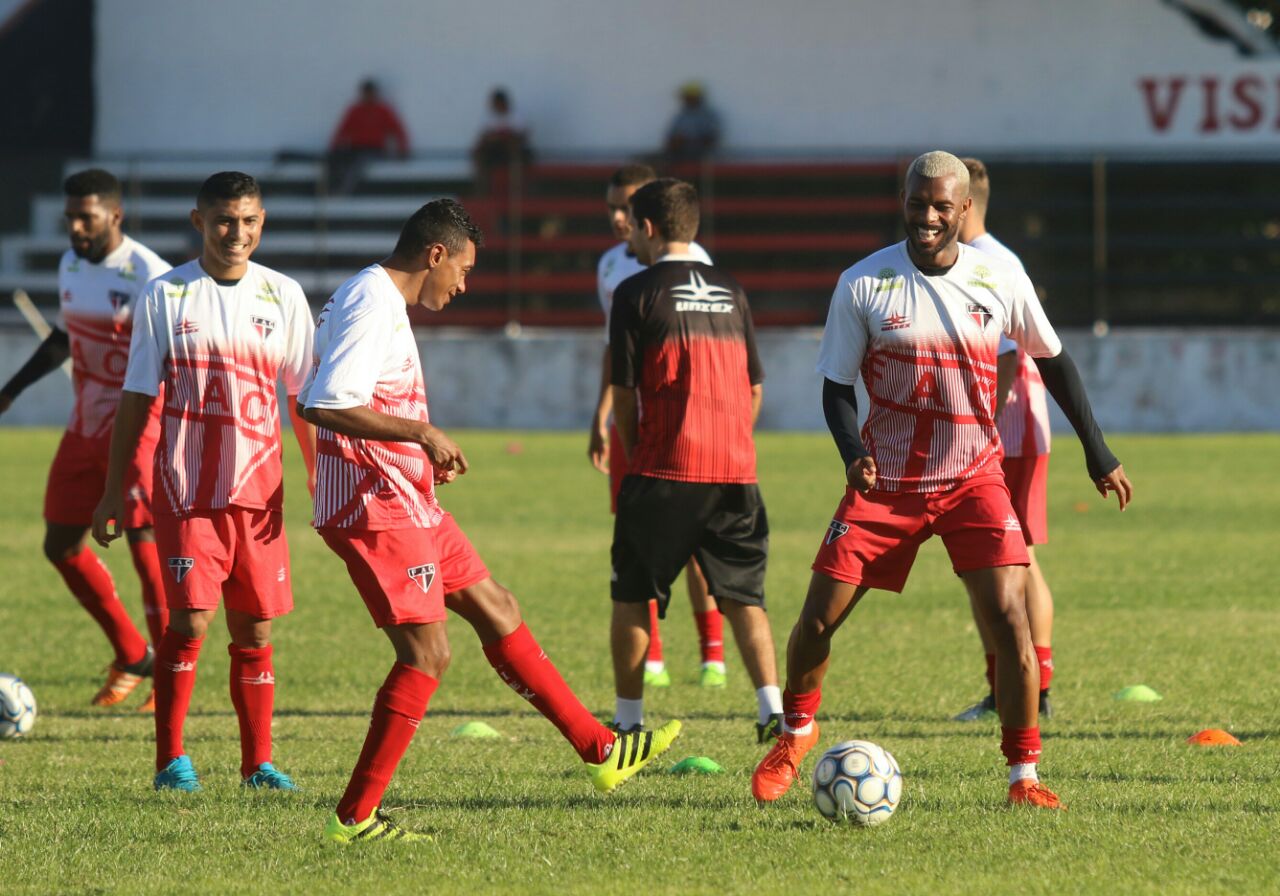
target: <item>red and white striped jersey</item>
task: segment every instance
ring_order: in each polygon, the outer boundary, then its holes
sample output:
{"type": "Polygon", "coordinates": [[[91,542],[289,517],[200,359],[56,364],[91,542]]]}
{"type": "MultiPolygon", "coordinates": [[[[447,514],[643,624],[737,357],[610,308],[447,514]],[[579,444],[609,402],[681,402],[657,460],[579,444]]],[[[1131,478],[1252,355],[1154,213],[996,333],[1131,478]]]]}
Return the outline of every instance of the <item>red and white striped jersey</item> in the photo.
{"type": "Polygon", "coordinates": [[[929,493],[948,490],[981,473],[998,471],[1001,447],[994,420],[997,351],[1002,331],[1034,357],[1053,357],[1062,347],[1025,274],[976,249],[960,244],[957,262],[942,274],[926,275],[910,260],[905,242],[880,250],[842,273],[835,290],[819,354],[818,373],[836,382],[851,386],[861,374],[872,404],[861,435],[878,468],[878,490],[929,493]]]}
{"type": "MultiPolygon", "coordinates": [[[[298,399],[308,408],[341,409],[366,406],[382,414],[425,422],[429,421],[421,362],[402,294],[379,264],[367,267],[340,287],[321,312],[317,326],[314,367],[298,399]]],[[[436,527],[444,515],[435,496],[433,467],[422,446],[409,442],[386,442],[347,437],[319,426],[318,430],[314,525],[320,527],[372,530],[436,527]]]]}
{"type": "MultiPolygon", "coordinates": [[[[145,246],[124,235],[122,244],[95,265],[67,249],[60,262],[58,279],[60,304],[58,325],[68,333],[71,352],[75,400],[67,428],[70,433],[93,439],[109,438],[127,366],[133,315],[137,299],[149,280],[170,270],[170,265],[145,246]]],[[[153,437],[158,425],[158,402],[148,427],[153,437]]]]}
{"type": "Polygon", "coordinates": [[[177,515],[234,507],[280,510],[283,496],[277,379],[283,379],[287,396],[299,393],[311,362],[314,330],[307,301],[300,286],[293,279],[253,262],[238,282],[215,281],[194,259],[149,283],[135,318],[125,390],[152,395],[164,384],[161,442],[156,454],[153,501],[159,511],[177,515]]]}
{"type": "MultiPolygon", "coordinates": [[[[1023,350],[1015,347],[1018,363],[1010,394],[996,422],[1007,457],[1036,456],[1050,452],[1050,428],[1045,387],[1033,359],[1023,350]]],[[[1022,271],[1023,267],[1018,256],[987,232],[973,239],[971,245],[1000,259],[1022,271]]]]}

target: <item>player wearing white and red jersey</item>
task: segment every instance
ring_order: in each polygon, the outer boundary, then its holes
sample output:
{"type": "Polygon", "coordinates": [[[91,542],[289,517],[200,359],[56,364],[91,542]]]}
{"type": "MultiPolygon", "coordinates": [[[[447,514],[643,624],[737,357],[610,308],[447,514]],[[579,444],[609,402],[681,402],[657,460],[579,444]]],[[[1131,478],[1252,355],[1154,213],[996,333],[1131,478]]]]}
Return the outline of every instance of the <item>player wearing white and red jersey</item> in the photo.
{"type": "MultiPolygon", "coordinates": [[[[622,481],[628,473],[627,462],[616,427],[612,425],[611,358],[609,346],[609,323],[614,291],[621,282],[645,269],[630,246],[630,198],[641,187],[657,179],[657,173],[649,165],[634,163],[621,167],[611,176],[605,197],[612,233],[620,242],[602,255],[597,267],[597,294],[605,319],[605,343],[597,402],[590,431],[588,455],[596,469],[609,476],[611,509],[616,511],[617,497],[622,481]]],[[[685,570],[686,583],[700,642],[701,661],[700,682],[704,687],[722,687],[727,684],[723,640],[723,620],[696,560],[690,558],[685,570]]],[[[650,640],[644,670],[644,685],[652,687],[668,687],[671,678],[665,667],[657,601],[649,603],[650,640]]],[[[700,245],[691,241],[688,252],[694,260],[710,266],[711,258],[700,245]]]]}
{"type": "MultiPolygon", "coordinates": [[[[22,390],[71,357],[75,403],[50,470],[43,509],[46,525],[44,552],[69,588],[102,629],[115,651],[106,682],[92,699],[94,706],[113,706],[124,700],[151,669],[153,651],[134,625],[116,593],[110,573],[86,544],[94,506],[105,482],[107,447],[128,357],[133,314],[139,293],[148,281],[170,269],[154,252],[122,233],[121,187],[117,179],[107,171],[92,168],[67,177],[65,214],[72,246],[60,260],[58,277],[60,308],[58,324],[21,370],[0,391],[0,414],[22,390]]],[[[139,580],[152,644],[158,643],[166,622],[162,577],[151,526],[151,461],[158,431],[158,404],[154,404],[147,428],[125,475],[126,496],[121,519],[139,580]]],[[[150,696],[139,709],[150,712],[154,703],[150,696]]]]}
{"type": "MultiPolygon", "coordinates": [[[[1053,599],[1032,546],[1047,542],[1046,491],[1050,444],[1050,428],[1044,383],[1032,357],[1007,338],[1002,344],[998,374],[997,426],[1004,450],[1002,467],[1014,510],[1021,525],[1028,548],[1029,563],[1025,595],[1029,627],[1040,670],[1040,717],[1052,715],[1049,694],[1054,668],[1052,649],[1053,599]]],[[[979,159],[963,158],[970,175],[970,192],[973,204],[960,232],[961,241],[981,250],[1021,272],[1024,267],[1016,255],[986,230],[986,212],[989,204],[990,184],[987,169],[979,159]]],[[[995,653],[992,638],[975,606],[974,617],[984,648],[989,693],[983,699],[954,717],[960,721],[974,721],[995,715],[995,653]]]]}
{"type": "Polygon", "coordinates": [[[970,205],[968,169],[950,153],[930,152],[911,163],[902,195],[907,241],[874,254],[843,273],[834,292],[817,368],[824,377],[824,411],[846,468],[847,489],[819,549],[806,602],[790,639],[782,737],[753,773],[752,792],[762,803],[780,798],[795,780],[802,757],[817,743],[821,685],[829,662],[832,635],[870,587],[901,591],[920,543],[938,533],[995,642],[1002,750],[1010,766],[1008,802],[1058,809],[1059,798],[1039,783],[1038,671],[1022,598],[1029,558],[999,465],[1001,453],[995,418],[997,352],[1002,331],[1036,359],[1045,382],[1082,439],[1089,475],[1102,495],[1115,490],[1122,511],[1132,497],[1131,485],[1097,427],[1076,370],[1051,327],[1025,274],[957,240],[970,205]],[[859,436],[853,383],[863,377],[872,407],[859,436]]]}
{"type": "MultiPolygon", "coordinates": [[[[149,283],[137,309],[128,368],[112,438],[107,485],[94,517],[94,536],[105,545],[115,536],[108,526],[121,501],[121,466],[138,440],[146,407],[163,386],[162,433],[155,459],[155,507],[159,548],[171,574],[164,580],[172,618],[156,653],[156,789],[199,790],[197,775],[183,747],[182,733],[202,642],[219,603],[225,600],[231,659],[231,694],[240,724],[242,779],[247,786],[294,790],[293,782],[270,763],[274,676],[270,638],[272,619],[293,609],[288,554],[281,513],[283,496],[277,380],[282,379],[288,396],[297,396],[312,361],[313,327],[305,297],[296,281],[249,261],[260,240],[265,214],[256,180],[238,172],[220,172],[205,180],[191,218],[203,241],[201,257],[149,283]]],[[[295,417],[295,432],[310,476],[313,467],[314,431],[295,417]]]]}
{"type": "Polygon", "coordinates": [[[514,595],[495,582],[458,524],[436,502],[434,485],[450,482],[469,467],[460,448],[429,420],[420,360],[406,310],[412,303],[439,312],[464,288],[483,236],[460,204],[448,199],[429,202],[407,220],[392,255],[345,282],[322,311],[317,329],[315,366],[299,398],[305,417],[320,428],[314,522],[327,545],[342,558],[373,619],[391,641],[397,659],[377,696],[368,733],[351,779],[325,829],[326,838],[345,844],[387,839],[420,840],[388,819],[378,808],[393,773],[419,725],[450,658],[444,623],[446,608],[463,617],[479,636],[486,657],[502,679],[553,723],[589,765],[596,788],[609,791],[666,749],[681,727],[676,721],[656,732],[616,735],[598,722],[576,698],[524,624],[514,595]]]}

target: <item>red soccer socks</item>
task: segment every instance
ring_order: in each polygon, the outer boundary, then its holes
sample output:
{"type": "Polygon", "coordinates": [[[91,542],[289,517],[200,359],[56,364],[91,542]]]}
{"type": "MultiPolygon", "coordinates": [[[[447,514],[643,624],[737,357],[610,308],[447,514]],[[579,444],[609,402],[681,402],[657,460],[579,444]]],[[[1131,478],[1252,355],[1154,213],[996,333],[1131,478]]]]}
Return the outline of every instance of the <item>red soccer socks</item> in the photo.
{"type": "Polygon", "coordinates": [[[702,663],[714,662],[724,664],[723,622],[723,616],[718,610],[712,609],[704,613],[695,612],[694,617],[699,636],[702,663]]]}
{"type": "Polygon", "coordinates": [[[273,670],[271,644],[261,648],[244,648],[231,643],[228,647],[230,658],[230,695],[239,720],[242,759],[241,764],[241,778],[248,778],[263,763],[270,762],[272,757],[271,723],[273,710],[275,681],[273,670]]]}
{"type": "Polygon", "coordinates": [[[504,682],[530,703],[562,733],[585,763],[596,764],[603,762],[615,738],[612,732],[604,726],[583,706],[528,630],[523,622],[514,632],[483,648],[487,659],[504,682]]]}
{"type": "Polygon", "coordinates": [[[1013,728],[1001,726],[1001,750],[1010,766],[1037,762],[1041,753],[1041,739],[1039,727],[1021,728],[1013,728]]]}
{"type": "Polygon", "coordinates": [[[203,638],[191,638],[167,629],[158,644],[154,667],[156,744],[156,767],[159,772],[173,759],[184,754],[183,739],[183,728],[196,678],[196,666],[203,638]]]}
{"type": "Polygon", "coordinates": [[[352,824],[366,820],[378,806],[396,768],[426,712],[431,697],[439,685],[438,680],[407,665],[396,662],[378,693],[374,705],[369,729],[360,756],[345,792],[336,809],[337,816],[343,824],[352,824]]]}
{"type": "Polygon", "coordinates": [[[787,688],[783,693],[784,732],[804,734],[808,732],[821,702],[821,690],[818,689],[808,693],[794,694],[787,688]]]}
{"type": "Polygon", "coordinates": [[[154,542],[141,541],[128,543],[134,566],[139,578],[147,625],[152,644],[157,646],[168,624],[168,611],[165,597],[161,567],[157,548],[154,542]]]}
{"type": "Polygon", "coordinates": [[[647,657],[647,663],[654,664],[655,671],[662,668],[664,663],[663,643],[661,639],[658,609],[658,602],[650,599],[649,603],[650,639],[647,657]]]}
{"type": "Polygon", "coordinates": [[[1050,646],[1037,646],[1034,647],[1037,657],[1040,673],[1040,690],[1043,692],[1049,690],[1052,680],[1054,667],[1052,649],[1050,646]]]}
{"type": "Polygon", "coordinates": [[[85,546],[79,553],[68,559],[54,563],[69,589],[85,609],[99,625],[110,642],[115,652],[114,665],[119,669],[142,660],[147,654],[147,644],[134,625],[117,595],[109,572],[94,552],[85,546]]]}

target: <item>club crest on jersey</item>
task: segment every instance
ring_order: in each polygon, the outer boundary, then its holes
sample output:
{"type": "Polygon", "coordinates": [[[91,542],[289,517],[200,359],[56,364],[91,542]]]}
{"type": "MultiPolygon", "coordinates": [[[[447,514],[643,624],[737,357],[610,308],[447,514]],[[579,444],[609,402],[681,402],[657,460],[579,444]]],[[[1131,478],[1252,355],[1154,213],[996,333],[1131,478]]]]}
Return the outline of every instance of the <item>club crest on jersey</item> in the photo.
{"type": "Polygon", "coordinates": [[[677,312],[694,311],[713,313],[730,313],[733,309],[731,290],[707,283],[700,273],[696,270],[690,273],[690,283],[673,287],[671,291],[677,312]]]}
{"type": "Polygon", "coordinates": [[[408,576],[419,586],[424,593],[428,593],[436,575],[436,564],[430,563],[409,568],[407,571],[408,576]]]}
{"type": "Polygon", "coordinates": [[[977,302],[970,301],[967,306],[967,311],[970,316],[981,329],[984,329],[993,316],[989,309],[977,302]]]}
{"type": "Polygon", "coordinates": [[[829,545],[840,538],[847,534],[850,529],[850,525],[834,520],[829,525],[825,540],[825,544],[829,545]]]}
{"type": "Polygon", "coordinates": [[[127,307],[132,297],[130,293],[123,291],[113,290],[109,290],[108,295],[113,311],[118,312],[127,307]]]}
{"type": "Polygon", "coordinates": [[[262,316],[254,315],[251,320],[256,330],[264,341],[269,338],[276,326],[276,322],[271,318],[262,316]]]}
{"type": "Polygon", "coordinates": [[[188,557],[168,557],[167,564],[176,582],[181,583],[194,565],[194,558],[188,557]]]}

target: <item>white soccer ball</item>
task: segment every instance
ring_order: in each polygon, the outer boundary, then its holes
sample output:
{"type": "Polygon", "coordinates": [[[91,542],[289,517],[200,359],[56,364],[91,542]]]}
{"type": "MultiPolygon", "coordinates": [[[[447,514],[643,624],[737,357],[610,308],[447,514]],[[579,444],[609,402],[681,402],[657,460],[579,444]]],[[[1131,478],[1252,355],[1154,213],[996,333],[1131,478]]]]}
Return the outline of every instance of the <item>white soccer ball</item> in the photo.
{"type": "Polygon", "coordinates": [[[892,816],[900,801],[903,781],[901,772],[894,757],[876,744],[865,741],[847,741],[830,748],[817,763],[813,776],[813,791],[815,806],[824,817],[837,821],[845,820],[861,826],[878,825],[892,816]]]}
{"type": "Polygon", "coordinates": [[[18,738],[29,732],[35,724],[37,713],[36,701],[29,687],[19,677],[9,674],[0,673],[0,738],[18,738]]]}

